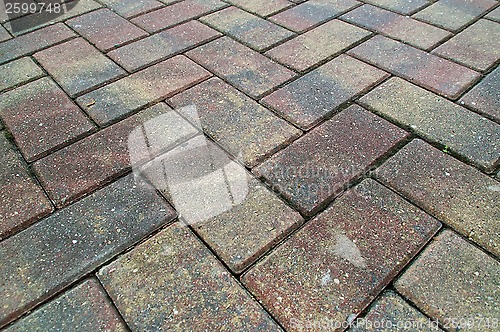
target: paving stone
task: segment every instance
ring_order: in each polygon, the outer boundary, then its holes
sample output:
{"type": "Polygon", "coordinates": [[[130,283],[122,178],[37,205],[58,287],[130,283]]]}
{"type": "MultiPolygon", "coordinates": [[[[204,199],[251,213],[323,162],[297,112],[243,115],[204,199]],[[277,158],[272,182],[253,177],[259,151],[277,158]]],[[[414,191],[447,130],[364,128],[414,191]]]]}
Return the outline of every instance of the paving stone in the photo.
{"type": "Polygon", "coordinates": [[[361,108],[357,106],[352,106],[318,127],[257,167],[253,171],[268,182],[305,215],[312,215],[323,207],[331,199],[343,191],[348,183],[366,172],[374,162],[388,151],[407,137],[407,133],[399,128],[361,108]]]}
{"type": "Polygon", "coordinates": [[[266,49],[288,38],[295,36],[292,32],[266,20],[235,7],[230,7],[201,18],[200,20],[204,23],[224,33],[233,37],[244,44],[258,51],[266,49]]]}
{"type": "Polygon", "coordinates": [[[220,36],[220,33],[197,21],[193,20],[188,22],[166,30],[151,36],[124,46],[112,51],[107,55],[128,71],[131,72],[141,69],[191,48],[220,36]]]}
{"type": "Polygon", "coordinates": [[[77,103],[100,125],[108,125],[119,120],[144,107],[165,99],[189,87],[202,81],[210,76],[210,73],[190,60],[183,56],[177,56],[138,72],[84,95],[77,99],[77,103]]]}
{"type": "Polygon", "coordinates": [[[415,140],[388,161],[377,170],[377,176],[385,183],[421,207],[428,212],[479,244],[496,255],[500,255],[500,227],[498,220],[500,209],[498,202],[500,198],[500,183],[483,174],[475,169],[462,163],[419,140],[415,140]]]}
{"type": "Polygon", "coordinates": [[[262,99],[263,103],[273,109],[286,119],[303,129],[307,130],[334,112],[340,105],[388,77],[388,74],[365,63],[345,55],[341,55],[336,58],[262,99]]]}
{"type": "Polygon", "coordinates": [[[447,230],[439,235],[424,251],[395,284],[398,291],[413,302],[421,310],[432,318],[437,319],[451,331],[492,331],[498,328],[498,321],[494,326],[491,321],[500,317],[499,302],[500,266],[499,262],[461,238],[451,231],[447,230]],[[486,325],[486,319],[490,325],[486,325]]]}
{"type": "Polygon", "coordinates": [[[2,203],[0,206],[0,240],[2,240],[19,229],[27,226],[48,214],[53,210],[51,203],[44,194],[42,190],[36,183],[31,176],[26,166],[15,152],[14,147],[7,139],[3,130],[0,134],[0,179],[1,189],[0,196],[2,203]]]}
{"type": "Polygon", "coordinates": [[[26,331],[39,332],[80,331],[128,331],[126,325],[113,305],[108,299],[106,294],[97,280],[91,278],[86,280],[81,284],[63,294],[7,328],[4,332],[21,332],[26,331]]]}
{"type": "Polygon", "coordinates": [[[364,5],[340,17],[350,23],[358,25],[362,27],[388,36],[392,38],[426,50],[428,50],[432,48],[445,38],[451,36],[451,33],[431,25],[415,20],[407,16],[400,15],[380,8],[369,5],[364,5]]]}
{"type": "Polygon", "coordinates": [[[460,103],[467,105],[475,110],[485,114],[500,122],[500,94],[499,90],[500,74],[500,67],[497,67],[494,71],[489,74],[478,84],[460,99],[460,103]]]}
{"type": "Polygon", "coordinates": [[[5,28],[2,27],[4,26],[0,26],[0,42],[3,41],[13,38],[11,36],[5,28]]]}
{"type": "Polygon", "coordinates": [[[298,71],[303,71],[330,57],[343,51],[355,43],[371,35],[368,31],[362,29],[338,20],[333,20],[322,25],[276,47],[267,52],[266,55],[298,71]]]}
{"type": "Polygon", "coordinates": [[[355,326],[348,331],[353,332],[376,331],[399,331],[420,332],[443,331],[437,327],[437,323],[429,321],[427,317],[412,307],[396,293],[392,291],[386,291],[377,299],[364,317],[357,320],[355,326]]]}
{"type": "Polygon", "coordinates": [[[225,79],[242,91],[254,97],[258,97],[295,76],[293,72],[270,60],[264,56],[237,42],[227,37],[223,37],[188,52],[187,55],[194,60],[225,79]]]}
{"type": "Polygon", "coordinates": [[[64,24],[59,23],[16,38],[5,41],[0,44],[0,63],[4,63],[22,56],[24,56],[58,43],[69,39],[77,35],[64,24]]]}
{"type": "Polygon", "coordinates": [[[347,53],[356,57],[411,81],[432,91],[453,99],[459,97],[462,92],[470,86],[480,77],[479,73],[450,61],[425,52],[407,45],[379,35],[378,35],[367,41],[347,53]]]}
{"type": "Polygon", "coordinates": [[[433,53],[446,57],[471,67],[477,70],[485,71],[494,65],[500,58],[500,24],[486,20],[480,20],[437,48],[433,53]]]}
{"type": "Polygon", "coordinates": [[[410,0],[412,1],[404,0],[364,0],[362,1],[368,3],[405,15],[412,14],[425,6],[431,3],[432,0],[410,0]]]}
{"type": "Polygon", "coordinates": [[[0,91],[28,82],[41,77],[45,75],[41,68],[37,66],[35,62],[28,57],[26,57],[0,66],[0,91]]]}
{"type": "Polygon", "coordinates": [[[59,211],[29,228],[5,240],[0,243],[0,271],[2,306],[0,306],[0,326],[4,325],[47,298],[95,269],[102,264],[154,231],[175,217],[175,213],[167,203],[153,191],[135,180],[133,176],[128,176],[65,209],[59,211]]]}
{"type": "Polygon", "coordinates": [[[82,137],[94,130],[94,126],[81,111],[51,79],[43,78],[0,95],[0,116],[5,124],[12,134],[21,151],[28,162],[36,160],[82,137]]]}
{"type": "Polygon", "coordinates": [[[497,8],[486,15],[485,18],[487,18],[494,21],[499,22],[500,22],[500,7],[497,7],[497,8]]]}
{"type": "Polygon", "coordinates": [[[170,102],[177,108],[194,104],[197,110],[197,114],[191,114],[190,109],[178,110],[193,123],[199,122],[203,131],[234,156],[241,159],[248,167],[252,167],[281,148],[300,136],[301,132],[283,120],[277,117],[271,112],[218,78],[213,78],[173,97],[170,102]]]}
{"type": "Polygon", "coordinates": [[[353,8],[359,4],[359,2],[352,0],[311,0],[300,4],[292,8],[277,14],[271,17],[270,20],[279,24],[291,30],[298,32],[302,32],[309,28],[316,26],[333,18],[353,8]]]}
{"type": "Polygon", "coordinates": [[[333,328],[355,318],[418,252],[440,227],[439,222],[416,208],[391,191],[372,180],[366,180],[337,200],[324,212],[310,222],[290,239],[245,274],[242,279],[243,283],[288,331],[302,331],[307,324],[326,322],[332,326],[331,330],[342,330],[333,328]]]}
{"type": "Polygon", "coordinates": [[[413,15],[413,17],[418,19],[438,26],[452,31],[456,31],[462,28],[497,4],[499,3],[494,0],[440,0],[413,15]]]}
{"type": "Polygon", "coordinates": [[[422,137],[445,146],[453,152],[462,155],[478,166],[489,172],[493,171],[498,163],[500,152],[500,125],[493,122],[477,114],[447,100],[398,78],[393,78],[373,90],[359,100],[360,104],[393,121],[413,131],[422,137]]]}
{"type": "Polygon", "coordinates": [[[97,47],[104,52],[128,42],[129,42],[149,35],[144,31],[118,15],[107,9],[102,9],[71,19],[65,23],[71,27],[97,47]]]}
{"type": "Polygon", "coordinates": [[[261,16],[268,16],[293,5],[293,3],[286,0],[254,0],[250,1],[246,0],[227,0],[227,2],[242,8],[247,11],[253,13],[257,14],[261,16]]]}
{"type": "Polygon", "coordinates": [[[101,270],[98,276],[132,330],[169,331],[184,331],[188,325],[190,330],[241,331],[257,330],[262,331],[282,331],[269,316],[238,284],[210,252],[206,247],[202,245],[188,229],[175,224],[155,236],[101,270]]]}
{"type": "Polygon", "coordinates": [[[100,2],[120,15],[126,18],[130,18],[162,7],[164,5],[160,2],[155,0],[100,0],[100,2]]]}
{"type": "Polygon", "coordinates": [[[180,2],[172,4],[168,6],[132,19],[132,22],[151,33],[167,28],[171,27],[189,20],[215,11],[229,5],[225,3],[217,0],[185,0],[180,2]]]}
{"type": "MultiPolygon", "coordinates": [[[[104,129],[95,134],[77,142],[42,159],[33,164],[33,169],[38,176],[42,185],[58,207],[65,206],[87,193],[102,186],[130,170],[130,153],[127,140],[130,134],[136,127],[140,127],[146,121],[170,111],[169,107],[164,104],[158,104],[114,125],[104,129]]],[[[160,132],[165,133],[160,144],[166,146],[173,144],[180,139],[197,131],[177,115],[177,117],[172,117],[170,122],[165,124],[165,128],[161,128],[160,132]],[[171,126],[177,126],[175,131],[171,126]]]]}

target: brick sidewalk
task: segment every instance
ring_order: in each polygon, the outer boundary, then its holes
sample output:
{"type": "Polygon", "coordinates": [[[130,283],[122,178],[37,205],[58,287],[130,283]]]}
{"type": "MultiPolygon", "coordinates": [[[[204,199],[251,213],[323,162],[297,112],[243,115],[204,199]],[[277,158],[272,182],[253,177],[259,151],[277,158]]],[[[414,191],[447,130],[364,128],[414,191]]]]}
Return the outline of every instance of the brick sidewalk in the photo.
{"type": "Polygon", "coordinates": [[[34,26],[29,24],[30,16],[8,17],[2,7],[0,33],[0,330],[7,331],[380,331],[384,329],[407,331],[500,331],[500,3],[496,0],[80,0],[61,15],[34,26]]]}

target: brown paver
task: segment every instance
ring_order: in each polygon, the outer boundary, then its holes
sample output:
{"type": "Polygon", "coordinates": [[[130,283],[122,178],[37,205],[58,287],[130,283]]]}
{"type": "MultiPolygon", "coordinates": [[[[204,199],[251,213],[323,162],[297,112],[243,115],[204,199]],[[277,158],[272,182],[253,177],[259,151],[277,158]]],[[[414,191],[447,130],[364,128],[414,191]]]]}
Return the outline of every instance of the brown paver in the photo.
{"type": "Polygon", "coordinates": [[[189,87],[209,77],[211,74],[190,60],[183,56],[177,56],[138,72],[77,98],[77,103],[101,126],[110,124],[136,111],[141,108],[164,99],[189,87]]]}
{"type": "Polygon", "coordinates": [[[257,330],[266,331],[277,331],[281,330],[268,315],[238,284],[229,273],[194,236],[188,229],[176,224],[168,228],[101,270],[98,276],[128,324],[135,330],[167,331],[198,330],[233,331],[257,330]]]}
{"type": "Polygon", "coordinates": [[[409,17],[398,14],[370,5],[364,5],[349,12],[340,18],[348,22],[362,27],[388,36],[392,38],[409,44],[413,46],[427,50],[432,48],[445,38],[451,36],[450,32],[416,20],[409,17]]]}
{"type": "Polygon", "coordinates": [[[268,16],[293,5],[293,3],[286,0],[254,0],[250,1],[246,0],[227,0],[225,1],[242,8],[247,11],[253,13],[263,16],[268,16]]]}
{"type": "Polygon", "coordinates": [[[387,73],[348,56],[341,55],[336,58],[262,99],[262,103],[270,107],[286,119],[303,129],[309,129],[334,112],[340,105],[388,77],[387,73]]]}
{"type": "Polygon", "coordinates": [[[25,331],[38,332],[53,332],[65,330],[80,331],[120,331],[124,332],[129,331],[115,308],[108,299],[106,294],[97,280],[93,278],[84,280],[84,282],[36,310],[3,331],[8,332],[21,332],[25,331]]]}
{"type": "Polygon", "coordinates": [[[149,35],[147,33],[120,16],[107,9],[101,9],[67,21],[66,23],[102,51],[106,52],[123,44],[149,35]]]}
{"type": "Polygon", "coordinates": [[[141,1],[133,0],[101,0],[99,1],[109,8],[125,18],[129,18],[140,15],[153,10],[160,8],[165,5],[161,2],[154,0],[139,0],[141,1]]]}
{"type": "Polygon", "coordinates": [[[478,84],[460,99],[460,103],[468,106],[479,112],[487,115],[499,122],[500,122],[500,96],[499,94],[500,70],[498,66],[494,71],[489,74],[478,84]]]}
{"type": "Polygon", "coordinates": [[[36,160],[84,136],[93,131],[95,127],[82,112],[50,78],[43,78],[36,81],[17,88],[0,95],[0,117],[12,134],[19,148],[28,162],[36,160]]]}
{"type": "Polygon", "coordinates": [[[128,176],[69,207],[59,211],[22,232],[0,242],[0,273],[2,284],[0,291],[2,302],[0,309],[0,327],[9,322],[56,292],[80,278],[166,223],[174,218],[175,214],[168,204],[153,191],[135,181],[133,176],[128,176]]]}
{"type": "Polygon", "coordinates": [[[337,20],[333,20],[322,25],[276,47],[267,52],[266,55],[298,71],[303,71],[341,52],[355,43],[369,36],[370,32],[347,23],[337,20]]]}
{"type": "Polygon", "coordinates": [[[254,97],[258,97],[295,76],[293,72],[270,60],[264,56],[237,42],[227,37],[223,37],[188,52],[187,55],[194,60],[219,75],[232,84],[244,92],[249,94],[254,97]]]}
{"type": "Polygon", "coordinates": [[[256,174],[264,178],[269,183],[305,215],[312,215],[324,206],[328,201],[344,190],[347,184],[367,171],[374,162],[388,151],[407,137],[407,133],[401,129],[357,106],[352,106],[329,120],[269,159],[254,170],[256,174]]]}
{"type": "Polygon", "coordinates": [[[424,251],[421,255],[397,281],[395,285],[399,292],[416,304],[418,308],[431,317],[438,320],[450,331],[492,331],[498,329],[498,317],[500,317],[500,310],[498,305],[500,276],[500,263],[461,238],[451,231],[447,230],[439,235],[424,251]],[[492,322],[496,320],[496,325],[492,322]]]}
{"type": "Polygon", "coordinates": [[[285,121],[277,117],[271,112],[218,78],[213,78],[173,97],[170,101],[176,108],[191,105],[195,105],[197,109],[197,115],[189,114],[189,110],[179,111],[194,124],[198,121],[203,131],[234,156],[241,159],[248,167],[252,167],[301,135],[301,131],[290,125],[285,121]]]}
{"type": "Polygon", "coordinates": [[[18,60],[10,62],[6,64],[0,66],[0,91],[37,79],[45,75],[41,68],[37,66],[35,62],[29,57],[25,57],[18,60]]]}
{"type": "Polygon", "coordinates": [[[410,0],[412,1],[404,0],[364,0],[364,2],[368,3],[399,13],[405,15],[411,14],[415,12],[432,3],[431,0],[410,0]]]}
{"type": "Polygon", "coordinates": [[[288,331],[302,331],[299,327],[323,320],[330,322],[332,331],[340,331],[335,324],[341,324],[353,319],[368,305],[383,288],[425,244],[440,227],[440,223],[408,203],[394,193],[372,180],[366,180],[333,203],[327,210],[311,221],[288,241],[244,275],[242,281],[288,331]]]}
{"type": "Polygon", "coordinates": [[[0,131],[0,182],[1,186],[0,197],[2,203],[0,206],[0,241],[19,229],[27,226],[39,219],[52,212],[53,208],[50,202],[41,189],[31,176],[26,166],[19,155],[15,152],[14,147],[7,139],[5,135],[5,131],[0,131]]]}
{"type": "Polygon", "coordinates": [[[220,33],[197,21],[193,20],[166,30],[148,37],[119,48],[108,53],[108,56],[128,71],[133,72],[168,58],[179,53],[213,39],[221,35],[220,33]]]}
{"type": "Polygon", "coordinates": [[[418,87],[399,78],[391,78],[390,80],[377,87],[359,100],[360,104],[393,121],[413,131],[422,137],[445,146],[452,151],[465,157],[478,166],[490,172],[494,170],[498,164],[500,155],[500,125],[430,92],[418,87]]]}
{"type": "Polygon", "coordinates": [[[437,48],[433,53],[440,55],[471,67],[477,70],[484,71],[493,66],[500,58],[500,24],[486,20],[480,20],[437,48]]]}
{"type": "Polygon", "coordinates": [[[255,50],[261,51],[295,35],[290,31],[266,20],[235,7],[230,7],[203,17],[200,20],[204,23],[234,38],[255,50]]]}
{"type": "Polygon", "coordinates": [[[458,97],[463,91],[469,87],[480,77],[479,73],[450,61],[428,53],[418,49],[382,36],[378,35],[348,52],[348,54],[382,68],[435,92],[453,99],[458,97]]]}
{"type": "Polygon", "coordinates": [[[500,199],[500,183],[438,150],[420,140],[415,140],[398,153],[377,170],[377,177],[426,211],[496,255],[500,255],[500,226],[497,219],[500,214],[500,207],[498,203],[500,199]]]}

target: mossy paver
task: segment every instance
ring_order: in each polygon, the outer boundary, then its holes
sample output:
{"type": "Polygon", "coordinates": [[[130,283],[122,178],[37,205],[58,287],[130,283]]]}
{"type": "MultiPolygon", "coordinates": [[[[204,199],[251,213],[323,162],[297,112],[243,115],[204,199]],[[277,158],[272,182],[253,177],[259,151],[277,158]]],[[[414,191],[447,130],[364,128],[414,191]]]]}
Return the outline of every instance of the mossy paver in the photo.
{"type": "Polygon", "coordinates": [[[133,0],[100,0],[100,2],[120,15],[126,18],[130,18],[163,7],[164,5],[163,3],[155,0],[139,0],[141,1],[133,0]]]}
{"type": "Polygon", "coordinates": [[[402,276],[396,281],[395,286],[398,291],[413,302],[419,309],[432,318],[437,320],[449,331],[491,331],[498,330],[498,320],[500,313],[498,302],[500,295],[499,287],[500,281],[500,263],[448,229],[439,235],[424,251],[402,276]]]}
{"type": "Polygon", "coordinates": [[[500,92],[499,88],[500,84],[500,68],[497,67],[494,71],[489,74],[460,99],[460,103],[464,104],[481,113],[485,114],[499,122],[500,122],[500,92]]]}
{"type": "Polygon", "coordinates": [[[43,71],[30,57],[25,57],[18,60],[10,62],[6,64],[0,66],[0,91],[34,80],[41,77],[45,75],[43,71]]]}
{"type": "Polygon", "coordinates": [[[432,3],[432,0],[410,0],[412,1],[404,0],[364,0],[364,2],[372,4],[395,12],[405,15],[411,14],[415,12],[432,3]]]}
{"type": "Polygon", "coordinates": [[[366,180],[337,200],[324,212],[310,222],[290,239],[244,275],[242,281],[288,331],[301,331],[304,325],[324,321],[328,323],[331,331],[341,331],[342,324],[354,319],[376,296],[386,285],[412,258],[439,229],[440,223],[408,203],[399,196],[372,180],[366,180]]]}
{"type": "Polygon", "coordinates": [[[253,13],[263,16],[267,16],[271,15],[276,12],[284,9],[290,7],[294,3],[286,0],[254,0],[250,1],[246,0],[227,0],[227,2],[242,8],[247,11],[253,13]]]}

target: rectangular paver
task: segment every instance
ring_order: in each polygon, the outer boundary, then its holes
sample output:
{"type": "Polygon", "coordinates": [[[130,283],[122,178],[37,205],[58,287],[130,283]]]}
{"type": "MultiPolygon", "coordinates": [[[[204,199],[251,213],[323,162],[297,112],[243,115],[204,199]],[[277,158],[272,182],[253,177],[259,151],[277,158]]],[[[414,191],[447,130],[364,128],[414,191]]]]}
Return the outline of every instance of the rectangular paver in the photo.
{"type": "Polygon", "coordinates": [[[422,137],[447,147],[453,152],[462,155],[478,166],[492,172],[498,164],[500,153],[500,125],[430,92],[418,87],[399,78],[392,78],[370,92],[359,100],[362,105],[395,122],[413,131],[422,137]]]}
{"type": "Polygon", "coordinates": [[[188,56],[222,77],[238,88],[254,97],[258,97],[295,76],[293,72],[273,61],[243,45],[227,37],[223,37],[188,52],[188,56]]]}
{"type": "Polygon", "coordinates": [[[247,11],[253,13],[263,16],[267,16],[271,15],[276,12],[284,9],[290,7],[294,3],[286,0],[254,0],[250,1],[246,0],[227,0],[227,2],[242,8],[247,11]]]}
{"type": "Polygon", "coordinates": [[[270,107],[286,119],[303,129],[309,129],[334,112],[339,106],[388,77],[388,74],[363,62],[341,54],[336,58],[262,99],[263,104],[270,107]]]}
{"type": "Polygon", "coordinates": [[[41,77],[45,75],[42,69],[29,57],[26,57],[0,66],[0,91],[34,80],[41,77]]]}
{"type": "Polygon", "coordinates": [[[50,78],[43,78],[36,81],[17,88],[0,95],[0,117],[12,134],[21,151],[29,163],[36,160],[84,136],[93,131],[95,127],[84,114],[50,78]]]}
{"type": "Polygon", "coordinates": [[[303,71],[336,54],[341,52],[355,43],[369,36],[370,32],[344,22],[337,20],[333,20],[288,41],[266,52],[266,55],[298,71],[303,71]]]}
{"type": "Polygon", "coordinates": [[[34,306],[96,268],[174,218],[175,214],[169,205],[152,190],[136,182],[133,176],[128,176],[66,209],[61,210],[20,233],[0,243],[0,279],[2,283],[0,290],[2,301],[0,308],[0,326],[6,324],[34,306]]]}
{"type": "Polygon", "coordinates": [[[288,331],[304,331],[305,324],[318,324],[322,321],[330,322],[332,331],[340,331],[343,323],[356,317],[425,244],[440,227],[440,223],[416,208],[391,191],[372,180],[366,180],[333,203],[328,209],[313,220],[286,242],[243,276],[242,281],[288,331]]]}
{"type": "Polygon", "coordinates": [[[269,316],[238,284],[231,275],[200,241],[186,228],[176,224],[166,229],[100,271],[98,277],[122,314],[125,320],[133,330],[166,331],[184,331],[188,326],[190,330],[241,331],[258,329],[264,331],[282,331],[269,316]]]}
{"type": "Polygon", "coordinates": [[[419,85],[445,96],[453,99],[458,97],[461,93],[469,87],[480,77],[479,73],[450,61],[428,53],[410,46],[379,35],[377,35],[359,46],[347,53],[381,68],[392,72],[419,85]]]}
{"type": "Polygon", "coordinates": [[[430,4],[432,0],[410,0],[412,1],[406,0],[362,0],[365,2],[405,15],[409,15],[430,4]]]}
{"type": "Polygon", "coordinates": [[[500,213],[500,207],[498,203],[500,199],[500,183],[483,174],[475,169],[460,162],[427,144],[420,140],[416,140],[402,150],[377,170],[377,176],[385,183],[427,211],[496,255],[500,255],[500,226],[498,220],[500,213]]]}
{"type": "Polygon", "coordinates": [[[500,122],[500,98],[499,93],[500,71],[500,67],[497,67],[494,71],[489,74],[478,84],[460,99],[460,103],[468,106],[479,112],[485,114],[499,122],[500,122]]]}
{"type": "Polygon", "coordinates": [[[164,3],[154,0],[139,0],[141,1],[133,0],[101,0],[99,1],[120,15],[126,18],[130,18],[148,12],[158,9],[164,6],[164,3]]]}
{"type": "Polygon", "coordinates": [[[211,74],[195,63],[183,56],[177,56],[133,74],[82,96],[77,99],[77,103],[100,125],[108,125],[136,111],[141,108],[169,97],[211,76],[211,74]]]}
{"type": "Polygon", "coordinates": [[[348,183],[366,172],[375,161],[404,139],[408,134],[401,129],[357,106],[352,106],[321,125],[269,159],[253,170],[269,183],[305,215],[311,215],[322,208],[331,199],[343,191],[348,183]]]}
{"type": "Polygon", "coordinates": [[[12,37],[6,29],[1,26],[0,27],[0,42],[7,40],[12,38],[12,37]]]}

